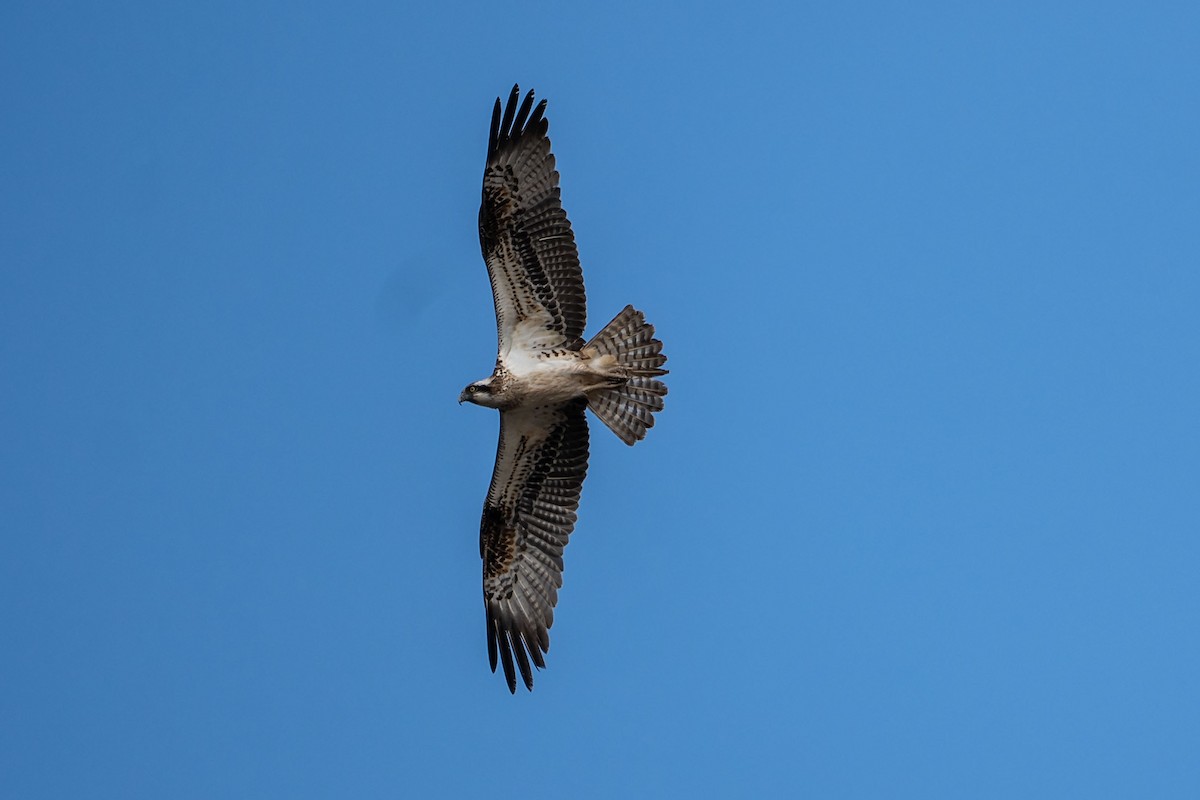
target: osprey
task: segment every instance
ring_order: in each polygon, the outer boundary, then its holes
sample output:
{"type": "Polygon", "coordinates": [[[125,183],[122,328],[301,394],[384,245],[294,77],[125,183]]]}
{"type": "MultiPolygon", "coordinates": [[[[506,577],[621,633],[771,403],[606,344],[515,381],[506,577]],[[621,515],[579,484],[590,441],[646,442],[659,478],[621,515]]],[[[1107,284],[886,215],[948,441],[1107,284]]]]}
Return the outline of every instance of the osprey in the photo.
{"type": "Polygon", "coordinates": [[[515,85],[504,110],[498,97],[492,114],[479,217],[479,237],[493,292],[499,351],[492,376],[467,386],[458,399],[500,410],[500,435],[494,471],[482,513],[480,537],[489,660],[494,673],[500,660],[511,692],[515,693],[517,668],[528,690],[533,684],[531,664],[543,668],[558,590],[562,586],[563,552],[575,524],[581,488],[587,470],[589,435],[585,409],[590,410],[629,446],[644,438],[668,390],[658,377],[666,374],[662,345],[641,312],[628,305],[587,343],[582,338],[586,317],[585,289],[572,229],[560,201],[559,177],[547,135],[546,100],[534,107],[532,90],[522,101],[515,85]]]}

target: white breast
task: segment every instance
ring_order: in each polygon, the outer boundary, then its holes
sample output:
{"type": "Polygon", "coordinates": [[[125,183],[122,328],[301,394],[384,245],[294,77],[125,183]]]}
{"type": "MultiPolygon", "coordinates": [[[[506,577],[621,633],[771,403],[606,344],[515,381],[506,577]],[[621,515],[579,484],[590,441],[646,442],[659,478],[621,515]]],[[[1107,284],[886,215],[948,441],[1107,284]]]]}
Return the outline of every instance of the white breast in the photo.
{"type": "Polygon", "coordinates": [[[582,395],[590,371],[580,354],[567,348],[562,336],[533,321],[523,321],[514,328],[507,351],[501,353],[501,363],[522,396],[522,405],[534,405],[563,402],[582,395]]]}

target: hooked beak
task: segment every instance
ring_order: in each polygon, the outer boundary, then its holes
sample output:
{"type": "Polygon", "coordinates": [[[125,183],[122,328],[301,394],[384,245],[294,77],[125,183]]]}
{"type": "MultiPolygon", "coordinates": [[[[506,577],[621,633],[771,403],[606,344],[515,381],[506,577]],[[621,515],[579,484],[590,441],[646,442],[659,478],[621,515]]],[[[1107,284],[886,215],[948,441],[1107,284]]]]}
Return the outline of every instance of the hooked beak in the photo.
{"type": "Polygon", "coordinates": [[[460,395],[458,399],[458,404],[460,405],[467,399],[467,395],[465,389],[460,395]]]}

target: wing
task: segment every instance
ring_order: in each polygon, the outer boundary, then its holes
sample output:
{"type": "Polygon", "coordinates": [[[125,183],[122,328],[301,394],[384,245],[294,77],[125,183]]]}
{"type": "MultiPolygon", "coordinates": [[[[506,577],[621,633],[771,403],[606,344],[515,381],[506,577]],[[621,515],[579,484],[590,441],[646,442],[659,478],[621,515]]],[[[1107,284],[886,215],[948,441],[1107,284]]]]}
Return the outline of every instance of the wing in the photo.
{"type": "Polygon", "coordinates": [[[589,437],[585,414],[586,400],[582,398],[563,405],[503,411],[496,465],[481,521],[480,543],[490,665],[493,673],[501,660],[510,691],[516,692],[514,656],[527,689],[533,689],[531,662],[539,668],[546,666],[542,654],[547,652],[558,588],[562,586],[563,552],[574,526],[581,488],[587,469],[589,437]]]}
{"type": "Polygon", "coordinates": [[[480,241],[493,292],[501,357],[513,346],[515,326],[527,320],[534,328],[526,334],[545,347],[567,346],[578,349],[586,322],[586,298],[574,235],[560,199],[559,178],[547,133],[548,123],[544,117],[545,99],[532,109],[534,94],[530,91],[518,108],[519,88],[514,86],[502,116],[499,98],[493,110],[479,217],[480,241]]]}

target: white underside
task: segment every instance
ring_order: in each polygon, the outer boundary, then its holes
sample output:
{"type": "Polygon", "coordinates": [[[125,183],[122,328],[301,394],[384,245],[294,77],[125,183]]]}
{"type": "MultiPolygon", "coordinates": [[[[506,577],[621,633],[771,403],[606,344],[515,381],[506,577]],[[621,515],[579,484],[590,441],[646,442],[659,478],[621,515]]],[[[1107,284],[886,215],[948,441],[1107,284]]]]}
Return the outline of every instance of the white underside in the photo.
{"type": "Polygon", "coordinates": [[[585,395],[588,390],[604,385],[605,379],[611,375],[615,360],[610,358],[591,359],[582,353],[568,349],[561,337],[532,321],[526,321],[515,327],[507,352],[501,353],[500,361],[522,400],[522,405],[532,406],[561,403],[585,395]]]}

